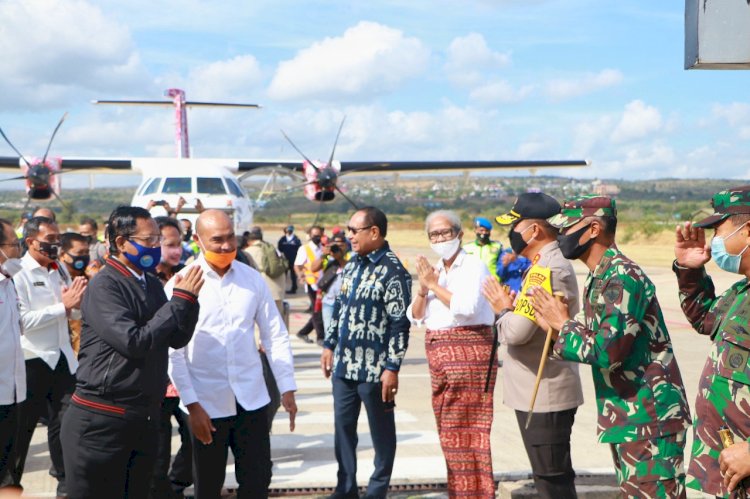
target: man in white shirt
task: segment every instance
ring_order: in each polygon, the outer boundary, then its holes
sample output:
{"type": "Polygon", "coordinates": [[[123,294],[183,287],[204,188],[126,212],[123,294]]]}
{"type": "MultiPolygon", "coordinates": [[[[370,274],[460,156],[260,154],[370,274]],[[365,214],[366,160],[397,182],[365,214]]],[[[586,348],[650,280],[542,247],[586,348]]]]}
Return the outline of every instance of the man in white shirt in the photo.
{"type": "MultiPolygon", "coordinates": [[[[192,265],[183,270],[180,275],[196,264],[203,269],[205,283],[199,294],[200,312],[194,336],[185,348],[170,351],[169,373],[181,397],[181,407],[188,413],[193,443],[193,460],[195,495],[197,499],[218,498],[225,476],[227,453],[230,446],[235,458],[235,472],[239,485],[237,498],[267,498],[271,475],[270,440],[266,413],[270,398],[263,378],[262,367],[254,332],[257,323],[260,331],[260,338],[282,396],[282,403],[290,416],[290,430],[293,431],[296,412],[294,366],[287,330],[262,277],[257,271],[235,260],[237,244],[232,222],[223,211],[207,210],[197,219],[195,239],[201,249],[201,254],[192,265]]],[[[164,290],[169,294],[174,283],[170,281],[164,290]]]]}
{"type": "Polygon", "coordinates": [[[68,326],[68,317],[78,318],[80,304],[86,285],[86,277],[71,278],[64,265],[58,263],[58,253],[60,245],[60,233],[55,221],[45,217],[34,217],[25,225],[24,236],[28,252],[21,260],[23,268],[14,278],[20,304],[21,317],[24,334],[21,339],[26,365],[27,388],[26,401],[19,412],[19,434],[14,455],[14,480],[20,485],[26,458],[33,433],[41,415],[49,411],[48,442],[52,465],[50,473],[58,479],[57,495],[65,495],[65,476],[60,439],[60,424],[64,410],[67,406],[75,384],[75,374],[78,364],[71,345],[68,326]]]}
{"type": "Polygon", "coordinates": [[[12,466],[12,456],[17,428],[17,406],[26,399],[26,377],[25,366],[21,344],[21,326],[18,300],[12,278],[21,268],[19,259],[21,251],[20,243],[16,236],[12,223],[0,218],[0,496],[14,486],[11,470],[12,466]]]}
{"type": "Polygon", "coordinates": [[[432,384],[432,400],[441,446],[445,457],[448,473],[449,496],[495,498],[495,491],[490,444],[490,435],[493,418],[493,392],[496,375],[496,363],[492,357],[494,340],[492,329],[495,318],[490,304],[481,293],[481,284],[491,275],[484,263],[461,248],[462,231],[459,217],[454,212],[441,210],[431,213],[426,220],[426,229],[432,250],[441,258],[434,268],[423,255],[418,257],[416,268],[419,279],[419,289],[407,311],[407,316],[415,322],[425,322],[427,327],[425,342],[432,384]],[[491,365],[490,379],[487,380],[487,365],[491,365]]]}

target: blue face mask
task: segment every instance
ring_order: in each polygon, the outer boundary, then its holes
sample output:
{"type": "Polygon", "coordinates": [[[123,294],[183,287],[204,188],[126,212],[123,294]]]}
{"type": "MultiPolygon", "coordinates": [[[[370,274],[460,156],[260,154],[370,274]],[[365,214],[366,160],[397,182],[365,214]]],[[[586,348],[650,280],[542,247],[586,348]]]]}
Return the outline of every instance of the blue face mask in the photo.
{"type": "Polygon", "coordinates": [[[125,252],[124,253],[127,259],[142,271],[147,272],[153,272],[161,260],[161,245],[154,248],[145,247],[131,240],[129,241],[139,252],[135,255],[125,252]]]}
{"type": "Polygon", "coordinates": [[[714,236],[711,242],[711,251],[712,257],[719,268],[732,273],[739,273],[739,269],[743,253],[749,248],[746,244],[745,248],[737,255],[729,255],[726,249],[725,241],[735,235],[745,225],[742,225],[729,235],[724,237],[718,236],[714,236]]]}

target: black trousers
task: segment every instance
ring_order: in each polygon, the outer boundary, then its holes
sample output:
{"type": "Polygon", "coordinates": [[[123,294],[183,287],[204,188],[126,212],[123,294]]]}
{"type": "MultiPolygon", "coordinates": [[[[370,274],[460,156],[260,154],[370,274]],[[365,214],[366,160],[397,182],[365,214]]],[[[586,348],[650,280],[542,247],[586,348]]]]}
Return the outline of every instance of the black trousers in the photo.
{"type": "Polygon", "coordinates": [[[370,478],[366,496],[376,498],[386,498],[396,453],[396,439],[394,409],[382,401],[381,384],[351,381],[333,376],[333,383],[335,442],[335,453],[338,465],[336,493],[343,497],[358,498],[358,489],[356,481],[357,464],[356,451],[358,442],[357,423],[363,402],[367,413],[371,437],[375,453],[374,464],[375,468],[370,478]]]}
{"type": "Polygon", "coordinates": [[[313,311],[309,320],[300,330],[297,334],[306,335],[315,330],[317,339],[323,340],[325,336],[325,332],[323,322],[322,311],[318,312],[315,312],[315,304],[317,292],[308,285],[307,290],[308,297],[310,301],[310,306],[313,311]]]}
{"type": "Polygon", "coordinates": [[[570,436],[577,408],[567,410],[544,413],[534,413],[528,429],[524,429],[528,412],[515,411],[523,442],[532,467],[534,481],[539,497],[546,498],[561,499],[576,498],[575,481],[575,473],[572,466],[570,447],[570,436]]]}
{"type": "Polygon", "coordinates": [[[147,497],[154,468],[158,432],[157,421],[144,419],[129,420],[119,417],[95,413],[72,404],[68,409],[63,419],[61,436],[69,497],[73,499],[113,499],[118,498],[141,499],[147,497]]]}
{"type": "Polygon", "coordinates": [[[57,495],[64,495],[66,483],[63,459],[63,452],[60,442],[60,433],[61,421],[75,387],[75,377],[70,372],[65,355],[61,353],[60,358],[54,370],[49,367],[41,358],[26,360],[27,393],[25,401],[19,404],[18,422],[18,433],[14,452],[13,475],[14,483],[20,486],[31,439],[42,414],[48,416],[48,444],[52,466],[49,473],[58,479],[57,495]]]}
{"type": "Polygon", "coordinates": [[[213,419],[212,423],[216,430],[213,434],[213,442],[206,446],[192,435],[193,453],[193,468],[195,499],[219,499],[224,482],[229,447],[235,457],[235,472],[238,482],[237,499],[263,499],[268,497],[268,490],[271,480],[270,440],[267,415],[268,405],[256,410],[247,411],[237,404],[237,416],[213,419]]]}
{"type": "Polygon", "coordinates": [[[294,268],[294,259],[288,259],[289,264],[289,268],[287,271],[291,284],[290,293],[296,293],[298,286],[298,278],[296,272],[294,268]]]}
{"type": "Polygon", "coordinates": [[[165,397],[162,403],[160,415],[156,457],[154,471],[151,484],[151,499],[167,499],[179,493],[192,484],[192,444],[188,428],[187,415],[179,408],[179,397],[165,397]],[[170,472],[172,428],[171,419],[174,415],[177,422],[181,443],[170,472]]]}
{"type": "Polygon", "coordinates": [[[17,404],[10,404],[8,405],[0,405],[0,490],[15,484],[12,473],[13,463],[13,459],[12,454],[18,430],[18,417],[17,419],[18,408],[17,404]]]}

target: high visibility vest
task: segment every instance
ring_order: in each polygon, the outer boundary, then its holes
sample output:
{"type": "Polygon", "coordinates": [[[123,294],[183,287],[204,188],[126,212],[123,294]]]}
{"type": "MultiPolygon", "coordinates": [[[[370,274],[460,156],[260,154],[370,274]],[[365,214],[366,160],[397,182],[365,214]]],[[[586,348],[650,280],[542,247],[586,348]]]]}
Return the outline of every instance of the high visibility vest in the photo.
{"type": "Polygon", "coordinates": [[[305,278],[306,283],[309,285],[316,285],[318,281],[322,274],[321,270],[317,272],[312,272],[311,269],[312,264],[317,258],[315,253],[309,244],[305,244],[304,247],[306,254],[307,258],[307,262],[303,266],[303,271],[305,278]]]}
{"type": "Polygon", "coordinates": [[[485,245],[480,245],[475,241],[462,246],[466,253],[474,256],[480,259],[485,264],[492,276],[499,280],[497,273],[497,262],[502,250],[502,243],[495,241],[491,241],[485,245]]]}

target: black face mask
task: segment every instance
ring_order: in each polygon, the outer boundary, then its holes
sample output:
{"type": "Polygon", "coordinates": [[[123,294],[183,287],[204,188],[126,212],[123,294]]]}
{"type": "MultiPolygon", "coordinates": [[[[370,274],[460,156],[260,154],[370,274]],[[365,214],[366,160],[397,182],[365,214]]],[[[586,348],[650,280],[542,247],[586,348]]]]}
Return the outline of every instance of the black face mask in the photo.
{"type": "MultiPolygon", "coordinates": [[[[516,232],[515,226],[511,228],[509,235],[510,244],[511,248],[516,255],[520,255],[523,250],[529,245],[523,238],[521,232],[516,232]]],[[[525,230],[532,226],[530,225],[525,230]]]]}
{"type": "Polygon", "coordinates": [[[70,264],[76,271],[84,271],[90,263],[90,255],[78,256],[70,255],[68,252],[68,255],[72,261],[70,264]]]}
{"type": "Polygon", "coordinates": [[[183,236],[183,241],[187,243],[191,240],[192,236],[192,229],[188,229],[183,236]]]}
{"type": "Polygon", "coordinates": [[[488,244],[490,241],[490,234],[483,233],[485,234],[476,233],[476,241],[483,245],[488,244]]]}
{"type": "Polygon", "coordinates": [[[36,240],[39,244],[39,251],[53,261],[58,259],[59,244],[54,244],[42,241],[36,240]]]}
{"type": "Polygon", "coordinates": [[[591,238],[586,242],[582,244],[579,241],[582,234],[591,226],[589,224],[572,233],[558,235],[557,238],[560,249],[563,255],[566,259],[573,260],[577,259],[586,252],[593,243],[595,239],[591,238]]]}
{"type": "Polygon", "coordinates": [[[321,240],[321,236],[313,236],[312,238],[311,236],[311,241],[316,245],[320,245],[321,240]]]}
{"type": "Polygon", "coordinates": [[[93,245],[96,242],[94,236],[90,235],[85,236],[85,237],[89,245],[93,245]]]}

